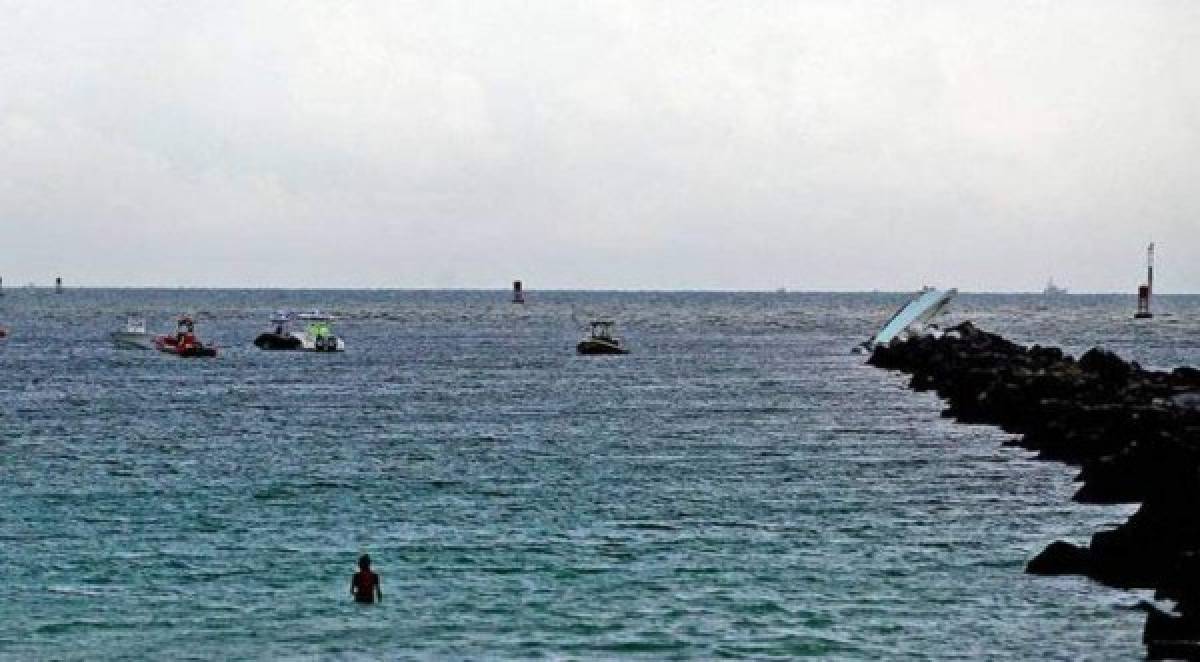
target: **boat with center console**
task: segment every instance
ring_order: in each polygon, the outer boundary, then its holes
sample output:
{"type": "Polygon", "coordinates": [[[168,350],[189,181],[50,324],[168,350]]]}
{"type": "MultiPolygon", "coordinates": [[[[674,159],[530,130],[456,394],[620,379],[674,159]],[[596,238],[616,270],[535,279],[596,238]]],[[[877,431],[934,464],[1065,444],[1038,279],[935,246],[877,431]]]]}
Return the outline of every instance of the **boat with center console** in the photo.
{"type": "Polygon", "coordinates": [[[583,355],[615,355],[628,354],[629,350],[621,345],[621,340],[613,334],[614,322],[606,320],[591,321],[591,331],[589,336],[577,344],[577,353],[583,355]]]}
{"type": "Polygon", "coordinates": [[[172,335],[162,335],[155,337],[154,342],[155,348],[163,352],[186,358],[205,357],[217,357],[217,347],[203,343],[195,336],[195,322],[190,316],[186,315],[178,318],[176,332],[172,335]]]}
{"type": "Polygon", "coordinates": [[[298,313],[279,311],[270,320],[271,328],[255,337],[254,344],[261,349],[268,350],[331,352],[345,351],[346,342],[333,331],[334,317],[317,311],[298,313]],[[304,328],[300,330],[293,330],[293,324],[302,323],[304,328]]]}

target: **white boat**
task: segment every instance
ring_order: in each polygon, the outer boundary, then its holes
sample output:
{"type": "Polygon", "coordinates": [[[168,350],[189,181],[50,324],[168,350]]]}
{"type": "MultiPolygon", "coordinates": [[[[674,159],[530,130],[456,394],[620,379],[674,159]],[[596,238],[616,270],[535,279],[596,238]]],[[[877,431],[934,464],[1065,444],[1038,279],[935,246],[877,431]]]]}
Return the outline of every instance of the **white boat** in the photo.
{"type": "Polygon", "coordinates": [[[926,287],[917,293],[902,307],[894,314],[873,338],[865,342],[859,347],[868,352],[878,345],[884,345],[901,336],[917,335],[926,331],[933,321],[946,307],[957,294],[957,289],[940,290],[930,287],[926,287]]]}
{"type": "Polygon", "coordinates": [[[144,319],[133,317],[129,317],[123,330],[113,331],[110,335],[116,347],[123,349],[155,349],[155,335],[147,332],[144,319]]]}

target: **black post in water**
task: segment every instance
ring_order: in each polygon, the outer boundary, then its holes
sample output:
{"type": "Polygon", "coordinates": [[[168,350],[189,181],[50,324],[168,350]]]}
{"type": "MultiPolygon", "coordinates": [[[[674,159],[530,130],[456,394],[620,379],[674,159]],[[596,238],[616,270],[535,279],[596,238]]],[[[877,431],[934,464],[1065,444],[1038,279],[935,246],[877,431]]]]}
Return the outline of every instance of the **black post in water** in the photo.
{"type": "Polygon", "coordinates": [[[1137,310],[1134,316],[1135,319],[1149,319],[1153,318],[1153,314],[1151,310],[1151,300],[1153,292],[1153,273],[1154,253],[1155,247],[1153,241],[1148,245],[1147,252],[1147,275],[1146,284],[1139,286],[1138,291],[1138,297],[1137,310]]]}

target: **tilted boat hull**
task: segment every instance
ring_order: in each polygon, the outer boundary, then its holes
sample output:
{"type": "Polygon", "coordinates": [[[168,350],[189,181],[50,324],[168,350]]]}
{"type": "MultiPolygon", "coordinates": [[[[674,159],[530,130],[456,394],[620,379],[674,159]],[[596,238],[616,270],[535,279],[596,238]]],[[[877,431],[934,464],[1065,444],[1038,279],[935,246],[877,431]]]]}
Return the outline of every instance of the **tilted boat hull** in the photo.
{"type": "Polygon", "coordinates": [[[902,334],[912,331],[923,331],[937,315],[941,313],[957,293],[957,289],[941,290],[929,288],[918,293],[896,313],[872,339],[866,343],[866,348],[870,349],[877,345],[885,345],[902,334]]]}

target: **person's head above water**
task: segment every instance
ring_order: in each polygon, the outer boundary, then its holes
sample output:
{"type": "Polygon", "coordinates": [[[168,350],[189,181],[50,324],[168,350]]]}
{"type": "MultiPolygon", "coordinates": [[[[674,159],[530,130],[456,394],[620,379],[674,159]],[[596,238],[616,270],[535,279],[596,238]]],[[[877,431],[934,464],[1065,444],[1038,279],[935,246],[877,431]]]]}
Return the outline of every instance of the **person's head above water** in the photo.
{"type": "Polygon", "coordinates": [[[368,554],[363,554],[358,561],[358,565],[360,569],[365,571],[370,569],[371,560],[368,554]]]}

